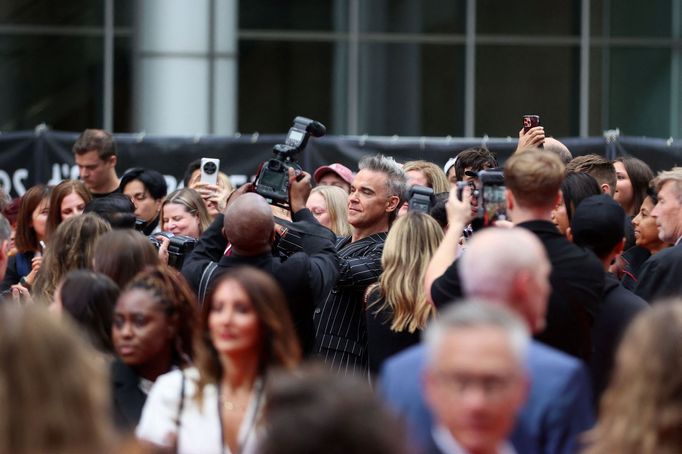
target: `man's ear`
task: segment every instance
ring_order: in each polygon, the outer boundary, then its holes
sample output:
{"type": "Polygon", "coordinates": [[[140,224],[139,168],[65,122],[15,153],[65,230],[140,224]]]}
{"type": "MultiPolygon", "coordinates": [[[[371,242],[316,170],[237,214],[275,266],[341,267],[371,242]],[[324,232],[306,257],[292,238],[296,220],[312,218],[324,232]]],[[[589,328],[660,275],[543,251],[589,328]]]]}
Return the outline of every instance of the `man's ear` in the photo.
{"type": "Polygon", "coordinates": [[[604,183],[600,185],[600,186],[602,193],[603,193],[610,196],[612,195],[610,185],[606,183],[604,183]]]}
{"type": "Polygon", "coordinates": [[[386,212],[390,212],[394,211],[398,208],[400,201],[400,197],[396,195],[394,195],[389,197],[386,208],[386,212]]]}
{"type": "Polygon", "coordinates": [[[115,168],[117,163],[117,156],[115,155],[108,157],[109,161],[109,165],[110,164],[112,168],[115,168]]]}

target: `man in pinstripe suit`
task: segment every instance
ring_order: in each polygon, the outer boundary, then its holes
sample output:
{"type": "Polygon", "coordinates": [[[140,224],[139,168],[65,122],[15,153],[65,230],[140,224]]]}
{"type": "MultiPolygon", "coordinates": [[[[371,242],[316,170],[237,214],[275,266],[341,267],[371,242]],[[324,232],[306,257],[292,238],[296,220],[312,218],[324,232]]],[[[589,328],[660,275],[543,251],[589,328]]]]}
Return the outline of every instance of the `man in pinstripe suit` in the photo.
{"type": "Polygon", "coordinates": [[[348,219],[353,229],[353,236],[339,239],[336,245],[340,261],[340,273],[335,285],[324,300],[317,302],[313,316],[315,335],[314,353],[334,370],[343,373],[351,372],[364,373],[367,368],[367,337],[364,313],[364,294],[368,285],[376,281],[381,273],[381,257],[387,232],[401,205],[406,183],[404,172],[392,158],[377,155],[363,158],[359,164],[359,171],[352,182],[348,205],[348,219]]]}

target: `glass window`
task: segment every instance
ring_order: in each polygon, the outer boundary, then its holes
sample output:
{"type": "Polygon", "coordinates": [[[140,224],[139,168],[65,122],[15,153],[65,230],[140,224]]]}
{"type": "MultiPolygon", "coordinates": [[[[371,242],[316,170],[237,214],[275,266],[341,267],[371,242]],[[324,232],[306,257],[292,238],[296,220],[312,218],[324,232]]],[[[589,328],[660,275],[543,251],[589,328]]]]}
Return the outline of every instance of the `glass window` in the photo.
{"type": "Polygon", "coordinates": [[[580,2],[535,0],[527,0],[522,2],[491,0],[477,0],[477,33],[481,34],[542,35],[565,36],[580,34],[580,2]]]}
{"type": "Polygon", "coordinates": [[[559,137],[579,135],[579,49],[570,47],[547,47],[493,46],[482,45],[477,47],[476,64],[476,99],[475,132],[477,136],[488,135],[492,137],[517,137],[522,125],[521,117],[525,114],[538,114],[548,135],[559,137]]]}
{"type": "Polygon", "coordinates": [[[670,49],[613,48],[610,57],[610,81],[608,129],[620,128],[621,133],[625,135],[644,135],[652,137],[667,137],[671,134],[669,121],[670,109],[670,49]]]}
{"type": "Polygon", "coordinates": [[[283,134],[288,130],[295,116],[301,115],[321,122],[327,126],[328,134],[344,133],[331,122],[332,116],[333,76],[338,75],[334,67],[335,44],[331,43],[245,41],[239,43],[239,75],[238,130],[244,133],[253,132],[283,134]]]}
{"type": "Polygon", "coordinates": [[[0,40],[0,86],[12,88],[3,93],[0,109],[0,131],[32,129],[43,121],[54,129],[77,131],[90,127],[101,125],[103,68],[102,53],[103,42],[101,38],[63,37],[56,36],[9,36],[0,40]]]}
{"type": "Polygon", "coordinates": [[[451,33],[464,34],[466,17],[466,0],[386,0],[384,1],[360,1],[360,9],[360,30],[366,32],[395,33],[419,33],[440,34],[451,33]]]}
{"type": "Polygon", "coordinates": [[[49,0],[5,0],[0,7],[0,24],[25,25],[45,25],[54,26],[59,25],[82,26],[101,26],[103,23],[104,1],[80,0],[57,1],[49,0]]]}
{"type": "Polygon", "coordinates": [[[426,135],[461,135],[463,131],[463,73],[464,51],[462,46],[369,43],[361,45],[360,71],[359,128],[360,134],[417,136],[426,135]]]}
{"type": "Polygon", "coordinates": [[[283,1],[279,0],[251,0],[239,2],[239,29],[253,30],[347,30],[347,1],[292,0],[283,1]]]}
{"type": "Polygon", "coordinates": [[[133,72],[132,64],[133,52],[132,46],[133,41],[132,37],[117,37],[114,41],[114,85],[113,89],[114,97],[113,129],[117,132],[133,132],[132,116],[133,106],[132,102],[133,72]]]}

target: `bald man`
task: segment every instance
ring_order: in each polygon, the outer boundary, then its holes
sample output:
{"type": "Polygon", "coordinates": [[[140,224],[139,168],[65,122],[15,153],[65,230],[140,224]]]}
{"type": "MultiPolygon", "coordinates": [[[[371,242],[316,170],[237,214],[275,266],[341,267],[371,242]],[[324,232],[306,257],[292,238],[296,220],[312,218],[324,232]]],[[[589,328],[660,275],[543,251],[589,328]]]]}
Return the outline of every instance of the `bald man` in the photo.
{"type": "Polygon", "coordinates": [[[325,296],[330,291],[338,277],[338,257],[335,247],[335,236],[331,231],[320,225],[305,205],[310,189],[310,175],[306,173],[299,182],[291,171],[289,195],[292,214],[292,227],[301,226],[305,234],[300,240],[303,250],[285,258],[273,253],[273,244],[276,238],[275,225],[271,209],[263,197],[252,192],[253,186],[249,182],[236,191],[229,201],[224,214],[218,215],[211,226],[202,234],[196,247],[183,265],[182,273],[197,292],[201,305],[212,280],[222,271],[239,266],[252,266],[269,273],[280,285],[286,297],[304,352],[311,353],[314,338],[313,315],[314,303],[325,296]]]}
{"type": "MultiPolygon", "coordinates": [[[[527,229],[516,227],[510,229],[494,228],[484,229],[474,235],[461,259],[460,276],[464,295],[468,298],[479,298],[510,309],[524,321],[529,332],[536,334],[542,332],[545,326],[550,288],[551,264],[543,243],[527,229]]],[[[594,424],[589,377],[586,368],[575,358],[534,340],[531,344],[526,365],[532,378],[529,398],[522,409],[511,437],[511,442],[518,453],[572,453],[576,451],[577,437],[594,424]]],[[[426,364],[425,346],[421,345],[404,351],[385,361],[381,376],[381,391],[391,405],[406,419],[415,444],[423,447],[428,446],[433,427],[433,414],[427,409],[421,377],[426,364]]],[[[468,210],[467,203],[450,199],[451,208],[463,213],[468,210]]]]}

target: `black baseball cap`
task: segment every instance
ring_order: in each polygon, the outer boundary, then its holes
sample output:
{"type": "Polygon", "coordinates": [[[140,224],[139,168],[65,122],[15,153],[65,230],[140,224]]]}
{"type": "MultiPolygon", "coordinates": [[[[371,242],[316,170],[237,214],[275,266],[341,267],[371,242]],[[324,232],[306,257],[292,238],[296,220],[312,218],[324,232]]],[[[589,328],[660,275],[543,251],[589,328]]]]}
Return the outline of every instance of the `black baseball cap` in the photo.
{"type": "Polygon", "coordinates": [[[592,249],[600,257],[604,257],[623,239],[625,231],[625,213],[622,207],[609,196],[605,194],[589,196],[582,200],[576,208],[571,221],[571,231],[574,244],[592,249]]]}

